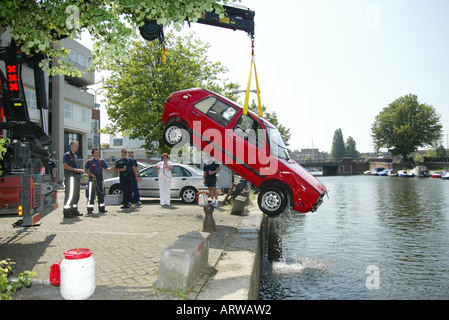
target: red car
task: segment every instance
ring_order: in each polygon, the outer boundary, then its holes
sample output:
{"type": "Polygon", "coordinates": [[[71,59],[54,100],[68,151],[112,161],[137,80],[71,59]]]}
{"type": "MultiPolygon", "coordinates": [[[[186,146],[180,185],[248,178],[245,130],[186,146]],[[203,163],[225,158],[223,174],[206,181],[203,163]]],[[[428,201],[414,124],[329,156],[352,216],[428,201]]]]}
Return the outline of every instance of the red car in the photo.
{"type": "Polygon", "coordinates": [[[170,147],[180,147],[187,143],[192,144],[225,165],[237,174],[246,179],[259,189],[258,204],[261,210],[269,216],[276,216],[283,212],[289,203],[295,210],[301,212],[315,211],[322,202],[327,188],[318,180],[297,163],[290,158],[280,134],[277,128],[266,120],[249,111],[247,115],[243,115],[243,108],[232,101],[216,93],[200,88],[195,88],[172,93],[165,102],[162,120],[166,126],[164,132],[164,141],[170,147]]]}

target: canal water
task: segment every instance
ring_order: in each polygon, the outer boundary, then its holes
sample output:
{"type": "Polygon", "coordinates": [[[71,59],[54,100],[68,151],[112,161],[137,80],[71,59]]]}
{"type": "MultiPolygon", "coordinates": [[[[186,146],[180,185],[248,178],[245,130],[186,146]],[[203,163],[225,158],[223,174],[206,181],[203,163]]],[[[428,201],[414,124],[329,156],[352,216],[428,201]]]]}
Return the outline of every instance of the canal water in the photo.
{"type": "Polygon", "coordinates": [[[270,251],[265,248],[260,293],[260,300],[339,299],[449,299],[449,180],[429,178],[412,178],[365,176],[345,176],[319,177],[329,190],[329,196],[315,213],[300,214],[295,212],[285,213],[271,221],[280,229],[280,242],[274,246],[271,239],[270,251]],[[277,254],[272,253],[274,247],[277,254]]]}

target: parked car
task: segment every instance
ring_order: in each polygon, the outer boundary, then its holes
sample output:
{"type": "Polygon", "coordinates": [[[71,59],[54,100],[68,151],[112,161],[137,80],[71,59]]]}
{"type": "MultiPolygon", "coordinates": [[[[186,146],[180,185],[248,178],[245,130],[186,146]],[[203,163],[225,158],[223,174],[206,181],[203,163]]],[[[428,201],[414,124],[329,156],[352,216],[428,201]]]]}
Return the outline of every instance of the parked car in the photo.
{"type": "Polygon", "coordinates": [[[216,93],[200,88],[193,88],[172,93],[165,102],[162,120],[165,125],[164,134],[164,141],[170,147],[180,147],[188,142],[218,160],[236,173],[250,182],[260,190],[258,197],[258,205],[265,214],[275,216],[283,212],[289,203],[295,211],[304,212],[315,211],[320,205],[327,190],[324,185],[301,166],[290,158],[280,134],[276,127],[265,119],[251,112],[243,114],[243,108],[234,102],[216,93]]]}
{"type": "MultiPolygon", "coordinates": [[[[196,200],[196,196],[199,191],[207,191],[207,187],[203,186],[203,171],[192,165],[174,164],[172,170],[171,193],[171,198],[180,198],[187,203],[194,203],[196,200]]],[[[139,191],[141,197],[159,197],[158,176],[152,165],[140,171],[142,181],[138,183],[139,191]]],[[[106,194],[122,194],[123,192],[120,186],[119,177],[107,179],[104,182],[106,194]]]]}

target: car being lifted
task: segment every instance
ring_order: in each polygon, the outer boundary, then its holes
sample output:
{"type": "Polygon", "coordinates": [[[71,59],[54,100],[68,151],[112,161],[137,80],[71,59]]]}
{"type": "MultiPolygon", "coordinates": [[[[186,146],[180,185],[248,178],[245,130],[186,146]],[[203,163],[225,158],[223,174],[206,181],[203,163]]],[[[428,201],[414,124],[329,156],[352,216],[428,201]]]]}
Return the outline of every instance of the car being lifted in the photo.
{"type": "Polygon", "coordinates": [[[242,107],[229,99],[216,93],[200,88],[193,88],[172,93],[165,102],[162,120],[165,125],[164,134],[164,141],[170,147],[181,147],[187,143],[192,144],[211,156],[260,189],[258,200],[259,207],[266,215],[275,216],[283,212],[288,205],[292,206],[294,210],[305,213],[311,211],[315,211],[321,204],[327,188],[317,179],[309,173],[301,166],[290,158],[278,129],[265,119],[250,112],[245,114],[242,107]]]}

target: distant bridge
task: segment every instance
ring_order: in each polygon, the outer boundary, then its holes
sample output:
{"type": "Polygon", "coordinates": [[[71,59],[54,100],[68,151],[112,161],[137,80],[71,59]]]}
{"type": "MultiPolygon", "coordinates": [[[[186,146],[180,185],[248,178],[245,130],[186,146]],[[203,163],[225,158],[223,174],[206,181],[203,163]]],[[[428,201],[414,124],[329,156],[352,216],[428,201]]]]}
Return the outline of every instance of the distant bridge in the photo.
{"type": "Polygon", "coordinates": [[[370,169],[368,164],[364,158],[355,158],[357,159],[349,158],[344,158],[342,159],[316,160],[308,160],[298,161],[299,164],[305,168],[317,168],[321,167],[323,170],[323,176],[336,175],[346,175],[361,174],[366,171],[370,169]]]}

